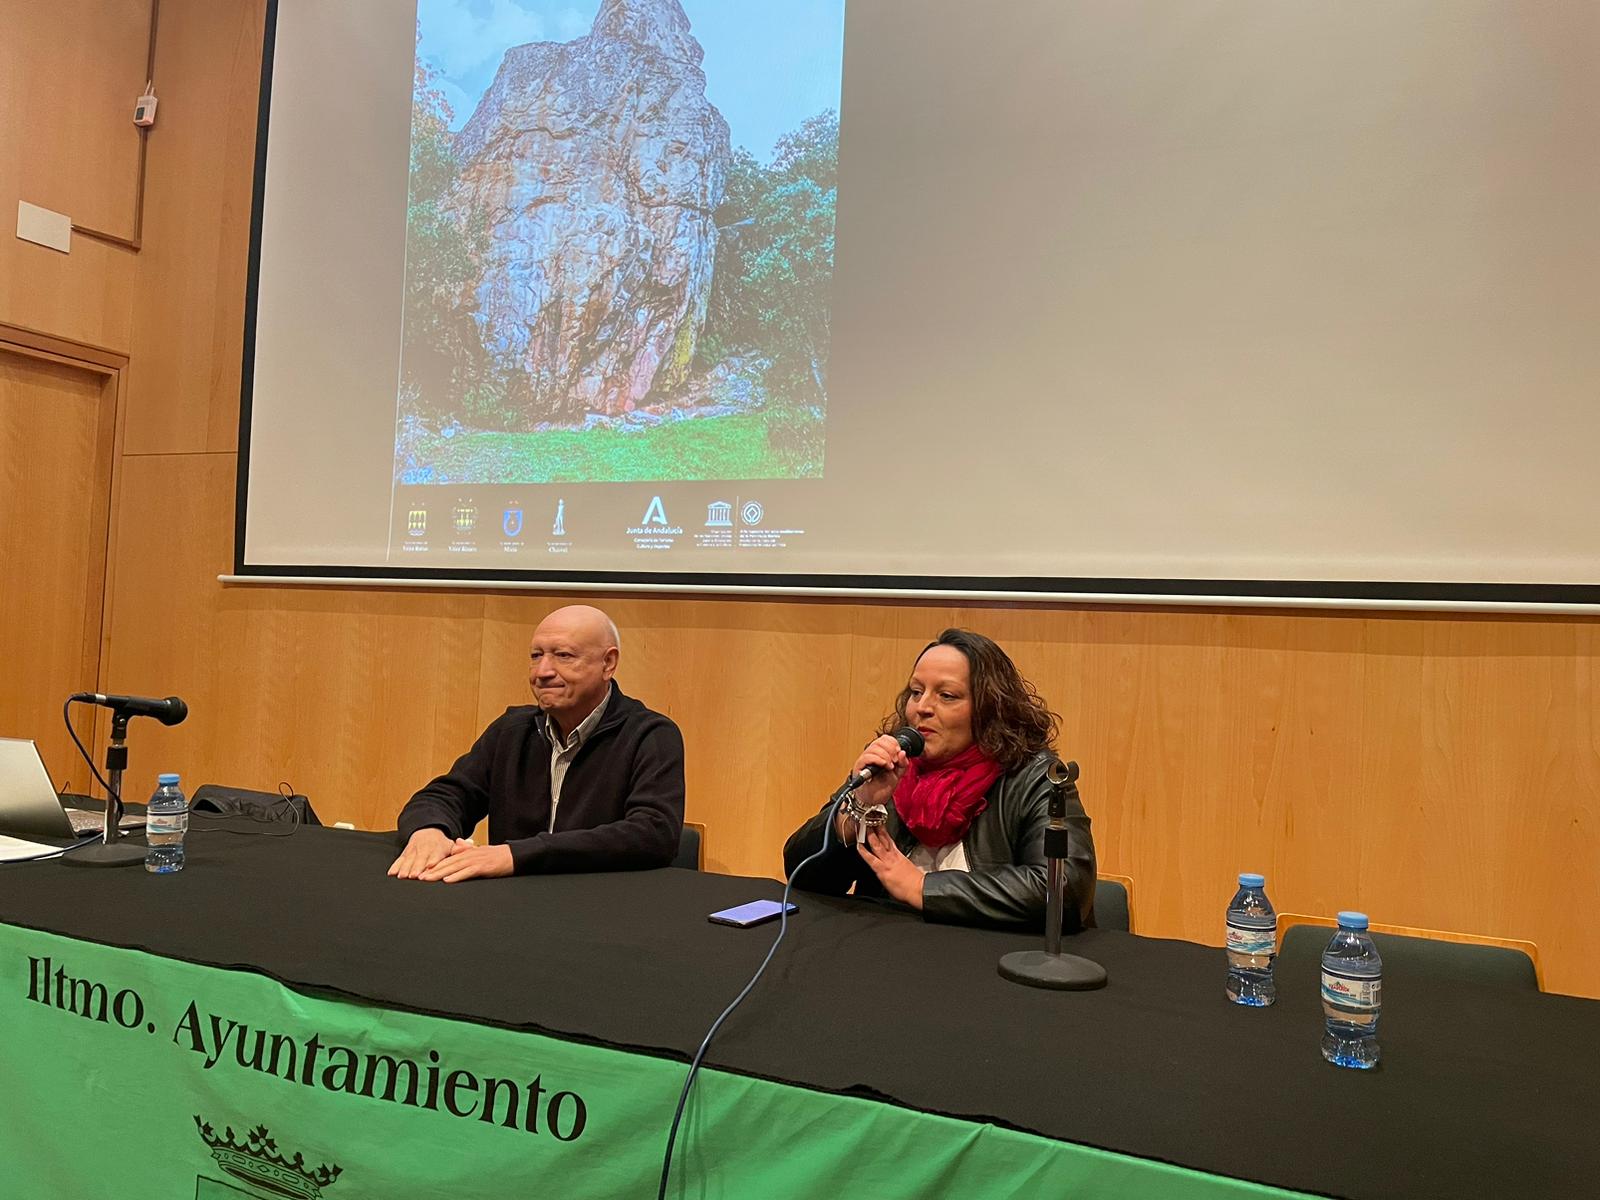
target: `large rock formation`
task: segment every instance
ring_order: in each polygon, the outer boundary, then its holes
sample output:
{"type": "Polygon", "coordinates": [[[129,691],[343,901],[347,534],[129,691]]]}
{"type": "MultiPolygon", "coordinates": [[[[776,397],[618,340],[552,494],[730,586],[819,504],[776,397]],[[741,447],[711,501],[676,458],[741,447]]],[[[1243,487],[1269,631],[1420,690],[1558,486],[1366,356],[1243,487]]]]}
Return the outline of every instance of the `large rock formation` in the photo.
{"type": "Polygon", "coordinates": [[[701,47],[678,0],[604,0],[589,34],[570,43],[532,43],[509,49],[491,86],[454,142],[462,171],[454,202],[460,212],[483,214],[490,239],[476,292],[479,328],[486,350],[528,389],[510,398],[524,408],[530,421],[580,421],[585,414],[629,412],[652,392],[667,393],[683,384],[706,316],[717,237],[712,214],[723,198],[730,155],[729,125],[706,97],[701,47]]]}

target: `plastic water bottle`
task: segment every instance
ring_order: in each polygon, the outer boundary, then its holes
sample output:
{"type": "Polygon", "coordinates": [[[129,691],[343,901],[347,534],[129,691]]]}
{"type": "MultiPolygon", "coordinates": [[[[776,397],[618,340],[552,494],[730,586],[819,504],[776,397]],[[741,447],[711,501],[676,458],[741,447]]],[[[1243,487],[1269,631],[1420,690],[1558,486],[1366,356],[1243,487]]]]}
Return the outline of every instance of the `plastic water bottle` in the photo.
{"type": "Polygon", "coordinates": [[[1260,1007],[1273,1004],[1276,998],[1273,965],[1276,949],[1277,920],[1275,911],[1264,891],[1265,877],[1259,874],[1243,873],[1238,876],[1239,888],[1229,905],[1226,916],[1226,948],[1228,964],[1226,991],[1228,998],[1237,1004],[1260,1007]]]}
{"type": "Polygon", "coordinates": [[[185,862],[184,840],[189,820],[189,806],[180,785],[180,776],[175,773],[163,773],[158,776],[158,786],[148,804],[146,823],[147,854],[145,860],[145,870],[154,873],[174,873],[182,870],[185,862]]]}
{"type": "Polygon", "coordinates": [[[1321,984],[1325,1023],[1322,1052],[1327,1061],[1342,1067],[1368,1069],[1377,1066],[1381,1052],[1376,1034],[1381,1010],[1382,960],[1368,932],[1368,917],[1360,912],[1339,912],[1338,929],[1323,954],[1321,984]]]}

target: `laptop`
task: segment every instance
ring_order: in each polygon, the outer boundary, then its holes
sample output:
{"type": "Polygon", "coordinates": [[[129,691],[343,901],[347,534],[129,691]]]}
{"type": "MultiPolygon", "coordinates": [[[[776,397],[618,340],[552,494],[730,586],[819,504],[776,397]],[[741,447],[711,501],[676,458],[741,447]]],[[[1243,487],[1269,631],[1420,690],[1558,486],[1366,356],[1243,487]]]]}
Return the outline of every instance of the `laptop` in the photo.
{"type": "MultiPolygon", "coordinates": [[[[56,791],[35,744],[31,739],[0,737],[0,831],[14,835],[71,839],[102,831],[104,823],[104,812],[64,807],[56,791]]],[[[141,827],[144,821],[125,817],[119,825],[124,829],[141,827]]]]}

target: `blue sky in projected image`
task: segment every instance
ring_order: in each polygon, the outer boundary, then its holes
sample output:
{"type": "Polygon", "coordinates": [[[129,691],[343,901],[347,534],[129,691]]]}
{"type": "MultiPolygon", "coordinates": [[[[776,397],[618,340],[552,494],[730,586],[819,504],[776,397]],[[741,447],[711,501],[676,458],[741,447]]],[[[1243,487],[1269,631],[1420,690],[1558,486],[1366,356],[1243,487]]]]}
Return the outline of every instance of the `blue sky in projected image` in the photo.
{"type": "MultiPolygon", "coordinates": [[[[729,122],[734,146],[744,146],[764,162],[770,158],[774,141],[820,111],[839,108],[845,0],[680,0],[705,53],[708,96],[729,122]]],[[[441,72],[441,87],[455,114],[453,128],[460,129],[490,83],[507,47],[534,41],[569,41],[588,33],[601,0],[418,0],[419,54],[441,72]]]]}

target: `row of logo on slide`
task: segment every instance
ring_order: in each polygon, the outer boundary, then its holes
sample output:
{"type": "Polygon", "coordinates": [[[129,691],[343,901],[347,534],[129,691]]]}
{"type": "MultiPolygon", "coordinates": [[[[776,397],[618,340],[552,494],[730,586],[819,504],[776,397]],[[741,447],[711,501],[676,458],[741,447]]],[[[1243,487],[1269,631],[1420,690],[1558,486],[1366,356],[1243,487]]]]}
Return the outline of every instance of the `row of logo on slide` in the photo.
{"type": "MultiPolygon", "coordinates": [[[[449,511],[448,532],[458,537],[471,537],[478,528],[480,517],[479,506],[469,502],[453,504],[449,511]]],[[[732,528],[735,523],[734,505],[724,500],[714,500],[708,504],[704,524],[707,529],[732,528]]],[[[638,530],[658,529],[664,531],[672,528],[662,498],[657,495],[652,497],[639,523],[638,530]]],[[[519,505],[509,505],[500,511],[500,530],[508,539],[522,536],[526,521],[525,510],[519,505]]],[[[406,530],[410,538],[428,537],[431,511],[425,506],[415,505],[408,508],[406,530]]],[[[738,505],[738,523],[745,526],[760,526],[764,516],[763,506],[757,500],[745,500],[738,505]]],[[[566,537],[566,506],[564,498],[559,498],[555,505],[550,531],[551,538],[566,537]]]]}

